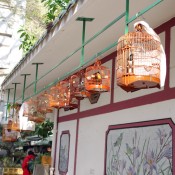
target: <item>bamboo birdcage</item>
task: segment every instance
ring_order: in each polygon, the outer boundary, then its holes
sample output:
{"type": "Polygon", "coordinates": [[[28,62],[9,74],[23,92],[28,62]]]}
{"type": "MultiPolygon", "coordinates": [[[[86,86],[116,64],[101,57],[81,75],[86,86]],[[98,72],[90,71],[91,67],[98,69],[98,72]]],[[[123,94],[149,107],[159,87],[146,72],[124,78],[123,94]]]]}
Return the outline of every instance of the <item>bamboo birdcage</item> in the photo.
{"type": "Polygon", "coordinates": [[[26,106],[26,102],[24,102],[21,106],[19,112],[19,117],[20,131],[35,131],[35,122],[31,121],[29,121],[28,115],[29,117],[28,113],[26,116],[25,110],[26,106]]]}
{"type": "Polygon", "coordinates": [[[76,98],[79,100],[81,100],[90,96],[90,92],[88,92],[85,88],[85,75],[83,70],[79,71],[79,72],[75,74],[70,77],[70,83],[72,88],[73,94],[75,97],[76,98]]]}
{"type": "Polygon", "coordinates": [[[17,131],[15,131],[11,130],[11,126],[9,129],[9,122],[7,125],[3,125],[2,136],[2,141],[5,142],[15,142],[17,139],[17,134],[18,136],[17,131]]]}
{"type": "Polygon", "coordinates": [[[103,66],[101,66],[101,62],[98,60],[97,60],[94,65],[86,68],[85,77],[85,87],[87,91],[94,92],[106,92],[110,90],[110,71],[107,67],[103,66]]]}
{"type": "Polygon", "coordinates": [[[32,114],[36,113],[37,109],[37,100],[33,98],[30,98],[28,101],[24,102],[24,116],[34,115],[32,114]]]}
{"type": "Polygon", "coordinates": [[[37,111],[38,105],[38,100],[34,98],[29,99],[26,103],[25,101],[24,110],[24,116],[27,116],[28,117],[28,121],[32,121],[36,123],[40,123],[44,121],[45,119],[45,115],[37,111]]]}
{"type": "Polygon", "coordinates": [[[67,80],[61,81],[59,84],[59,99],[60,107],[65,109],[66,110],[72,110],[78,107],[78,101],[75,97],[73,93],[73,89],[74,90],[71,84],[69,79],[67,80]]]}
{"type": "Polygon", "coordinates": [[[38,96],[38,102],[37,111],[44,114],[48,113],[52,113],[53,111],[53,109],[50,105],[49,99],[50,95],[46,92],[42,93],[42,94],[38,96]]]}
{"type": "Polygon", "coordinates": [[[60,108],[60,105],[58,101],[59,93],[59,89],[57,84],[56,86],[54,86],[50,89],[49,98],[49,105],[54,108],[60,108]]]}
{"type": "Polygon", "coordinates": [[[155,40],[154,37],[146,32],[141,31],[138,31],[134,32],[130,32],[125,35],[124,35],[119,39],[117,47],[117,56],[116,69],[117,85],[121,87],[125,90],[128,91],[132,91],[138,89],[143,89],[156,87],[160,87],[160,61],[161,63],[160,52],[161,54],[160,47],[161,45],[159,41],[155,40]]]}
{"type": "Polygon", "coordinates": [[[16,131],[20,131],[20,123],[19,114],[20,106],[22,106],[18,104],[18,106],[14,108],[13,115],[12,123],[11,128],[11,130],[16,131]]]}

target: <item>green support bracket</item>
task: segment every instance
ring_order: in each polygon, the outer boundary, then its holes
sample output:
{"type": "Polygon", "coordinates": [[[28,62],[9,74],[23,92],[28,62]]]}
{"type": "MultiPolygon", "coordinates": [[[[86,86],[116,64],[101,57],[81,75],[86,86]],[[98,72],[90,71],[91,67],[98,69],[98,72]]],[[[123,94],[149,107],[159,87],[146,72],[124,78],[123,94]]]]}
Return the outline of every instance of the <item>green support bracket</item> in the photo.
{"type": "MultiPolygon", "coordinates": [[[[90,58],[86,61],[84,61],[84,47],[96,38],[113,25],[117,22],[122,18],[125,17],[125,33],[128,33],[129,24],[134,21],[134,20],[148,11],[158,4],[164,0],[155,0],[155,2],[143,9],[139,12],[130,18],[129,17],[129,0],[126,0],[126,6],[125,12],[124,12],[117,17],[102,29],[89,39],[86,41],[85,42],[85,37],[86,21],[91,21],[94,19],[92,18],[87,18],[81,17],[77,18],[77,21],[83,21],[82,40],[82,45],[67,56],[60,62],[57,64],[50,70],[40,77],[38,78],[36,78],[36,80],[26,87],[26,89],[30,87],[34,84],[35,84],[35,93],[25,99],[26,100],[32,97],[37,94],[38,94],[54,85],[55,84],[69,76],[78,71],[84,66],[91,62],[96,58],[109,50],[117,45],[117,41],[116,41],[105,48],[101,51],[97,53],[90,58]],[[43,88],[37,91],[36,90],[36,83],[61,65],[76,53],[81,50],[81,56],[80,65],[72,70],[73,71],[68,72],[58,79],[57,79],[49,84],[43,88]]],[[[36,77],[38,76],[37,73],[39,71],[36,71],[36,77]]],[[[24,101],[24,96],[19,98],[23,98],[24,101]]]]}
{"type": "Polygon", "coordinates": [[[129,0],[126,0],[126,8],[125,21],[125,34],[127,34],[129,30],[128,27],[129,29],[129,22],[128,24],[129,18],[129,0]]]}
{"type": "Polygon", "coordinates": [[[6,111],[6,115],[5,120],[7,120],[7,117],[8,107],[10,95],[10,90],[13,88],[8,88],[10,89],[5,89],[8,91],[7,100],[6,111]]]}
{"type": "Polygon", "coordinates": [[[36,65],[35,79],[34,88],[34,94],[38,93],[37,92],[37,88],[38,74],[38,69],[39,65],[44,64],[42,63],[32,63],[32,65],[36,65]]]}
{"type": "MultiPolygon", "coordinates": [[[[15,85],[14,89],[14,93],[13,104],[15,104],[16,98],[16,93],[17,85],[21,83],[11,83],[15,85]]],[[[13,115],[14,113],[14,107],[13,109],[13,115]]]]}
{"type": "Polygon", "coordinates": [[[22,98],[22,102],[24,102],[25,91],[26,81],[26,77],[32,74],[21,74],[21,76],[24,76],[24,82],[23,87],[22,98]]]}
{"type": "Polygon", "coordinates": [[[80,65],[81,67],[84,63],[84,51],[85,37],[86,23],[87,22],[91,22],[95,19],[93,18],[79,17],[75,20],[79,21],[83,21],[82,37],[82,43],[81,54],[80,65]]]}

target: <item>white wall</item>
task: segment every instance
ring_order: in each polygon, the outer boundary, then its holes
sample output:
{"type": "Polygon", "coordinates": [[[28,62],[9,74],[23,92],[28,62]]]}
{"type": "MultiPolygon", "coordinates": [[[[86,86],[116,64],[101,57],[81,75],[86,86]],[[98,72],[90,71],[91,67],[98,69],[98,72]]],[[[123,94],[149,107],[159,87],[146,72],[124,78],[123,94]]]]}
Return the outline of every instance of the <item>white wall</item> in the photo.
{"type": "MultiPolygon", "coordinates": [[[[151,104],[139,107],[140,108],[136,107],[109,113],[95,116],[86,118],[80,119],[79,126],[78,141],[77,160],[76,175],[102,175],[104,172],[104,167],[105,145],[105,135],[109,125],[114,125],[137,122],[154,120],[158,119],[171,118],[175,121],[175,99],[167,101],[151,104]]],[[[75,139],[76,125],[76,121],[70,121],[68,122],[64,122],[59,124],[58,133],[59,131],[58,140],[57,151],[59,151],[59,142],[60,136],[62,131],[69,130],[71,137],[69,157],[69,170],[68,175],[73,175],[74,165],[75,139]]],[[[58,164],[59,154],[57,154],[56,171],[56,175],[58,175],[58,164]]]]}
{"type": "Polygon", "coordinates": [[[171,30],[171,38],[170,45],[171,43],[170,47],[171,45],[170,50],[170,81],[169,86],[172,87],[170,88],[175,87],[175,27],[172,27],[171,30]]]}

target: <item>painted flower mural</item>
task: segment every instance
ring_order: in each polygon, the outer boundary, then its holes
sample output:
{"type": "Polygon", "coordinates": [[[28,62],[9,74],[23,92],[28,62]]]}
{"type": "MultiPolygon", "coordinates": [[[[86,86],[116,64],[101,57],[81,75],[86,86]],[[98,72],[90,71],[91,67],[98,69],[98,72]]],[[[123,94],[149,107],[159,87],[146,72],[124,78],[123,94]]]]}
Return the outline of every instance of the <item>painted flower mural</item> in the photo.
{"type": "Polygon", "coordinates": [[[58,164],[59,174],[61,175],[65,175],[68,171],[69,154],[70,140],[70,135],[69,131],[63,131],[60,138],[60,142],[59,157],[59,166],[58,164]]]}
{"type": "Polygon", "coordinates": [[[162,125],[148,126],[142,127],[122,129],[114,129],[110,130],[107,136],[106,169],[106,175],[172,175],[172,131],[171,127],[167,124],[162,125]]]}

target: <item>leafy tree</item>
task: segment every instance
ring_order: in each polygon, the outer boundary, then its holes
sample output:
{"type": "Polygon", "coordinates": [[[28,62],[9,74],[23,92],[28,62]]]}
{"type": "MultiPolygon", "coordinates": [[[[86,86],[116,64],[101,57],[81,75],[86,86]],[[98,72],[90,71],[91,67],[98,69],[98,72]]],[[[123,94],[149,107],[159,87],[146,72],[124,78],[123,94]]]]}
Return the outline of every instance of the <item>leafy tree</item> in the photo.
{"type": "Polygon", "coordinates": [[[70,0],[41,0],[42,3],[44,3],[44,5],[47,9],[48,11],[46,15],[47,16],[46,23],[48,23],[54,21],[55,19],[61,11],[62,10],[66,8],[70,0]]]}
{"type": "Polygon", "coordinates": [[[49,120],[47,120],[42,123],[37,125],[36,128],[35,133],[43,139],[48,137],[49,136],[53,134],[52,132],[54,124],[49,120]]]}
{"type": "Polygon", "coordinates": [[[22,49],[24,54],[28,52],[33,45],[34,45],[37,40],[37,39],[33,34],[29,34],[25,28],[21,28],[19,31],[18,29],[18,33],[21,33],[20,38],[22,42],[19,48],[20,49],[22,49]]]}
{"type": "Polygon", "coordinates": [[[47,10],[41,2],[40,0],[27,0],[26,3],[26,4],[25,23],[23,27],[22,25],[18,31],[18,33],[20,33],[21,44],[19,48],[23,50],[23,54],[26,54],[35,43],[42,35],[45,30],[45,23],[47,10]]]}
{"type": "Polygon", "coordinates": [[[26,12],[25,21],[26,21],[24,26],[20,28],[18,32],[21,33],[20,37],[22,42],[20,46],[20,49],[22,49],[24,54],[26,54],[35,43],[41,36],[45,30],[49,31],[49,28],[52,27],[52,23],[61,11],[62,10],[66,8],[70,0],[27,0],[26,12]]]}

